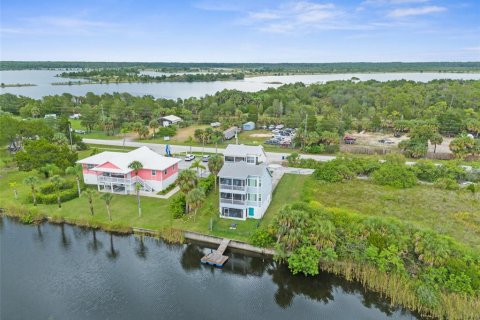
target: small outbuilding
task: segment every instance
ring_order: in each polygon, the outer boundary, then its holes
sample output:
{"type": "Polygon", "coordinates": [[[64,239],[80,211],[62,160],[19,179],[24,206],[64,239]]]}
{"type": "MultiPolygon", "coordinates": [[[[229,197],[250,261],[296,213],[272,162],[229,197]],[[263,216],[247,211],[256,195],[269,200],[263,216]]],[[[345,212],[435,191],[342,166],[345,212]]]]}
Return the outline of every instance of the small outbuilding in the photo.
{"type": "Polygon", "coordinates": [[[161,123],[163,127],[168,127],[168,126],[176,124],[183,121],[180,117],[173,115],[169,115],[167,116],[161,117],[159,122],[161,123]]]}
{"type": "Polygon", "coordinates": [[[251,121],[250,122],[244,123],[242,127],[242,129],[246,131],[250,131],[255,129],[255,123],[251,121]]]}
{"type": "Polygon", "coordinates": [[[224,134],[224,138],[225,140],[229,140],[233,138],[237,134],[238,130],[238,128],[237,126],[233,126],[227,129],[223,132],[224,134]]]}

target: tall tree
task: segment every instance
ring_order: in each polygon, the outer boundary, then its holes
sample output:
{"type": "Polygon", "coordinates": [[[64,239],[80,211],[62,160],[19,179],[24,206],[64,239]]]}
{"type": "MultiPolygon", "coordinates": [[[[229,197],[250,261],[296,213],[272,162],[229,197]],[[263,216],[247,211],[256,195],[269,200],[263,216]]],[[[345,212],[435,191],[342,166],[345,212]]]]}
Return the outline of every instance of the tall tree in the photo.
{"type": "Polygon", "coordinates": [[[80,165],[76,165],[74,166],[66,167],[65,172],[67,174],[75,175],[77,187],[78,196],[80,197],[81,195],[81,191],[80,176],[82,172],[82,166],[80,165]]]}
{"type": "Polygon", "coordinates": [[[191,209],[194,210],[194,222],[196,219],[197,212],[205,200],[205,194],[202,188],[196,188],[192,190],[186,195],[186,202],[191,209]]]}
{"type": "Polygon", "coordinates": [[[36,187],[39,183],[40,180],[39,180],[37,176],[32,175],[27,177],[23,180],[24,184],[29,185],[31,189],[33,202],[34,206],[38,205],[37,204],[36,197],[36,187]]]}
{"type": "MultiPolygon", "coordinates": [[[[193,170],[188,169],[180,172],[177,179],[177,182],[181,191],[186,195],[187,194],[193,189],[197,186],[198,180],[197,176],[193,170]]],[[[188,203],[186,203],[186,206],[185,211],[188,212],[188,203]]]]}
{"type": "Polygon", "coordinates": [[[61,208],[61,187],[64,181],[59,175],[55,175],[50,178],[50,180],[54,187],[57,198],[58,208],[61,208]]]}
{"type": "Polygon", "coordinates": [[[217,188],[218,178],[217,176],[223,166],[224,162],[224,160],[222,156],[217,154],[209,158],[208,163],[208,167],[210,172],[214,175],[215,179],[215,191],[217,188]]]}
{"type": "Polygon", "coordinates": [[[156,129],[159,127],[159,123],[157,119],[152,119],[149,123],[149,127],[153,129],[153,138],[155,138],[156,129]]]}
{"type": "Polygon", "coordinates": [[[186,141],[190,148],[190,153],[192,153],[192,144],[194,140],[192,136],[189,136],[186,141]]]}
{"type": "Polygon", "coordinates": [[[101,199],[104,200],[106,207],[109,219],[109,221],[112,221],[111,213],[110,209],[110,205],[113,198],[113,194],[108,192],[101,194],[101,199]]]}
{"type": "Polygon", "coordinates": [[[198,160],[193,161],[190,168],[192,169],[196,169],[197,171],[197,173],[200,177],[200,174],[201,170],[205,170],[206,168],[202,163],[200,159],[196,159],[198,160]]]}
{"type": "Polygon", "coordinates": [[[93,200],[94,197],[97,193],[98,192],[90,188],[89,188],[84,191],[84,195],[87,199],[89,204],[90,212],[92,216],[94,215],[94,211],[93,200]]]}
{"type": "Polygon", "coordinates": [[[135,187],[137,198],[138,214],[140,218],[142,213],[141,207],[140,192],[142,185],[140,183],[136,182],[135,185],[135,187]]]}
{"type": "Polygon", "coordinates": [[[435,145],[434,146],[434,153],[436,153],[436,149],[438,144],[442,144],[443,140],[443,136],[440,133],[436,132],[431,135],[430,140],[431,144],[435,145]]]}

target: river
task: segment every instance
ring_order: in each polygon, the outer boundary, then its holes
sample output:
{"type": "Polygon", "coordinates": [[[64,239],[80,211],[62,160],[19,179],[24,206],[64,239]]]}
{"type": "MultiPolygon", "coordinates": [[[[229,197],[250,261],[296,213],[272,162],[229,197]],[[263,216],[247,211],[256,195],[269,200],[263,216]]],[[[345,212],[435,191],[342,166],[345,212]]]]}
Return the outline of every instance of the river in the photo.
{"type": "Polygon", "coordinates": [[[62,71],[54,70],[22,70],[18,71],[0,71],[0,82],[7,84],[36,84],[36,86],[24,87],[12,87],[0,88],[0,93],[10,93],[39,99],[44,96],[67,93],[75,95],[85,95],[88,91],[97,94],[120,92],[126,92],[137,96],[151,95],[157,98],[165,98],[172,99],[194,97],[201,97],[207,94],[211,95],[224,89],[235,89],[248,92],[260,91],[272,87],[277,87],[282,85],[274,82],[289,83],[302,82],[307,84],[337,80],[348,80],[355,76],[363,81],[371,79],[381,81],[398,80],[402,79],[425,82],[437,79],[471,79],[480,80],[480,74],[468,73],[370,73],[362,74],[356,73],[336,74],[300,75],[250,77],[243,80],[206,82],[172,82],[150,83],[91,84],[79,85],[50,85],[54,82],[77,81],[79,79],[67,79],[54,76],[62,71]]]}
{"type": "Polygon", "coordinates": [[[237,252],[226,251],[231,258],[222,270],[200,264],[201,255],[210,250],[204,245],[196,243],[184,244],[170,244],[147,237],[143,239],[132,236],[120,236],[85,228],[45,223],[40,225],[23,225],[10,218],[0,218],[1,272],[0,319],[194,319],[363,319],[419,319],[415,315],[399,307],[392,306],[377,294],[364,290],[360,284],[326,273],[313,277],[293,276],[284,265],[280,265],[269,259],[237,252]]]}

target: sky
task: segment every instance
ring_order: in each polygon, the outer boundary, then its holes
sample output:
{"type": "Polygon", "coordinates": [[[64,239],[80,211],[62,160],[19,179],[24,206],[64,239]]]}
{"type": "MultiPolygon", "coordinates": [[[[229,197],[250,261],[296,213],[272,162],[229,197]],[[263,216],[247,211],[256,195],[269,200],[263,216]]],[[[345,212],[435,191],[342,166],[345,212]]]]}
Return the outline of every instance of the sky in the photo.
{"type": "Polygon", "coordinates": [[[78,1],[61,0],[1,0],[0,5],[0,60],[102,61],[189,62],[319,62],[458,61],[480,61],[480,0],[362,0],[327,1],[241,0],[144,1],[140,0],[86,0],[78,1]]]}

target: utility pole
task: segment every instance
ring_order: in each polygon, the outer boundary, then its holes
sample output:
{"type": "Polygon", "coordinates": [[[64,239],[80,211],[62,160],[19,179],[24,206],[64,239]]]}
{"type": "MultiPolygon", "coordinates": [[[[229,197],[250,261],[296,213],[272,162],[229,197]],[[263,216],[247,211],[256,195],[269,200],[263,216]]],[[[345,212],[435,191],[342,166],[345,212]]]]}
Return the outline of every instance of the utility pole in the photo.
{"type": "Polygon", "coordinates": [[[73,147],[72,134],[72,130],[70,122],[68,122],[69,135],[70,141],[70,147],[71,151],[73,151],[73,147]]]}
{"type": "Polygon", "coordinates": [[[308,117],[308,113],[306,113],[305,122],[305,130],[303,142],[303,145],[305,148],[307,136],[307,131],[308,117]]]}

